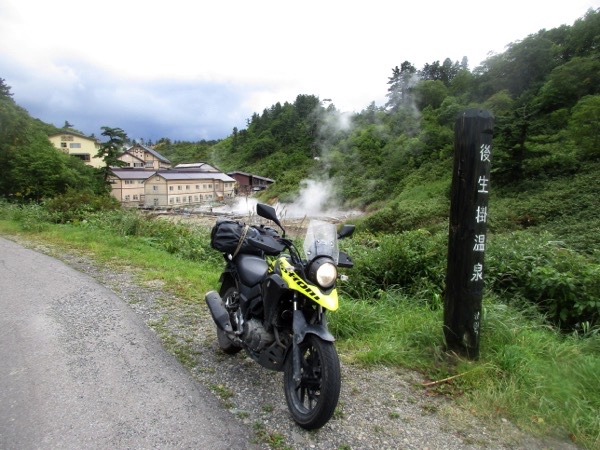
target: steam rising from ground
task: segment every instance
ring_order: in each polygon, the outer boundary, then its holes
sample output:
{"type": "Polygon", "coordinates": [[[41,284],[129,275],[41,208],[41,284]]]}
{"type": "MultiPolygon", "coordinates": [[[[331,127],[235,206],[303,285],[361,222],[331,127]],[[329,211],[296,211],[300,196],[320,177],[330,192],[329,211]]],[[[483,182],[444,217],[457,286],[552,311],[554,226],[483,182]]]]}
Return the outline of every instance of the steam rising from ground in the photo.
{"type": "MultiPolygon", "coordinates": [[[[313,179],[306,179],[301,182],[298,197],[291,203],[279,203],[274,206],[280,218],[285,219],[317,218],[332,219],[338,219],[361,214],[360,212],[344,210],[336,196],[334,182],[330,179],[322,179],[323,175],[319,176],[315,175],[313,179]]],[[[325,110],[321,105],[313,111],[314,119],[320,124],[317,133],[316,146],[319,150],[319,155],[314,157],[325,168],[329,163],[329,153],[333,144],[340,136],[351,132],[352,124],[352,116],[348,113],[341,113],[330,104],[325,110]]],[[[213,212],[229,213],[239,215],[250,215],[256,212],[257,198],[249,197],[241,197],[233,204],[228,206],[213,208],[213,212]]],[[[329,99],[322,102],[329,102],[329,99]]]]}
{"type": "Polygon", "coordinates": [[[293,218],[330,216],[335,217],[339,215],[340,211],[335,205],[333,193],[334,192],[331,180],[320,181],[312,180],[304,180],[301,187],[298,198],[293,203],[280,205],[282,212],[286,217],[293,218]]]}
{"type": "MultiPolygon", "coordinates": [[[[340,218],[360,214],[355,211],[346,211],[337,206],[335,200],[333,193],[334,192],[331,180],[320,181],[312,180],[303,180],[301,188],[298,197],[293,203],[277,203],[274,206],[280,218],[286,219],[294,219],[307,217],[312,218],[340,218]]],[[[237,199],[234,204],[227,206],[213,208],[213,212],[229,213],[239,215],[249,215],[255,213],[258,200],[253,197],[242,197],[237,199]]]]}

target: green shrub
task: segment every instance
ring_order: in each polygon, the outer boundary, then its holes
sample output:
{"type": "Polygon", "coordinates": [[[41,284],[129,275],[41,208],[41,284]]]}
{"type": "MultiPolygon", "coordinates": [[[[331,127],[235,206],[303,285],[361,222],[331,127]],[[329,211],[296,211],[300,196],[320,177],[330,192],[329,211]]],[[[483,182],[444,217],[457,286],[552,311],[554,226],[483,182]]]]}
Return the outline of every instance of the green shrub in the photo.
{"type": "Polygon", "coordinates": [[[447,220],[449,208],[445,198],[441,197],[435,197],[421,200],[409,201],[393,201],[383,208],[370,215],[362,221],[359,221],[359,227],[374,232],[390,232],[390,230],[397,232],[432,226],[447,220]]]}
{"type": "Polygon", "coordinates": [[[434,295],[438,295],[443,291],[447,250],[447,237],[442,233],[434,234],[422,229],[395,234],[377,235],[363,233],[344,243],[355,264],[350,274],[349,280],[344,289],[353,296],[362,297],[369,295],[377,297],[384,291],[392,287],[399,288],[405,293],[429,299],[434,295]]]}
{"type": "Polygon", "coordinates": [[[546,315],[550,321],[564,328],[572,328],[586,322],[592,325],[600,323],[600,266],[584,256],[573,251],[547,233],[535,234],[528,231],[518,231],[509,234],[491,237],[486,256],[486,273],[489,286],[508,302],[523,301],[532,302],[546,315]]]}
{"type": "Polygon", "coordinates": [[[491,221],[487,227],[491,231],[501,233],[514,230],[532,228],[549,231],[567,243],[569,247],[581,253],[595,257],[598,262],[600,242],[600,210],[597,206],[600,193],[600,185],[597,181],[599,165],[590,163],[583,171],[574,176],[556,179],[531,179],[523,182],[511,189],[498,189],[490,200],[491,221]]]}
{"type": "Polygon", "coordinates": [[[532,158],[525,161],[523,169],[525,177],[531,178],[554,177],[559,176],[569,176],[578,172],[581,164],[573,154],[557,152],[552,154],[536,158],[532,158]]]}
{"type": "Polygon", "coordinates": [[[48,228],[49,224],[52,220],[52,216],[46,209],[39,205],[34,203],[23,205],[16,206],[13,210],[11,219],[19,223],[22,230],[32,232],[39,232],[44,231],[48,228]]]}
{"type": "Polygon", "coordinates": [[[138,237],[154,247],[193,261],[220,260],[220,254],[210,247],[210,230],[202,226],[173,223],[167,220],[136,210],[115,210],[88,214],[86,220],[79,225],[87,227],[108,230],[119,235],[126,236],[138,237]]]}
{"type": "Polygon", "coordinates": [[[115,210],[120,208],[119,202],[113,197],[106,194],[102,195],[94,194],[93,192],[84,190],[80,191],[71,189],[64,194],[55,197],[45,201],[44,206],[51,216],[54,222],[59,223],[64,223],[85,220],[89,214],[99,211],[115,210]]]}
{"type": "Polygon", "coordinates": [[[19,208],[18,204],[10,203],[4,199],[0,199],[0,220],[15,220],[14,217],[15,214],[19,208]]]}

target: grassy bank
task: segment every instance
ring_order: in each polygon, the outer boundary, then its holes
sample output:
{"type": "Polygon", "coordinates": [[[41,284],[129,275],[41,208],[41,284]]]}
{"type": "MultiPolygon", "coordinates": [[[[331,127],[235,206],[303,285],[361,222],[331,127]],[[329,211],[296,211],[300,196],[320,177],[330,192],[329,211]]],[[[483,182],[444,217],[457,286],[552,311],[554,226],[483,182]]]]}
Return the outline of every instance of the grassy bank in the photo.
{"type": "MultiPolygon", "coordinates": [[[[440,295],[429,282],[411,291],[391,286],[378,292],[350,290],[348,286],[339,311],[330,316],[331,327],[338,340],[338,348],[344,361],[367,366],[382,364],[418,370],[429,380],[429,385],[420,387],[451,397],[466,409],[484,417],[503,417],[536,434],[556,434],[565,439],[570,438],[584,448],[597,448],[600,444],[600,387],[598,381],[600,370],[600,334],[594,327],[564,334],[550,325],[537,312],[515,308],[502,302],[492,293],[486,294],[482,324],[481,357],[479,361],[466,361],[444,352],[442,329],[443,304],[440,295]]],[[[19,235],[25,239],[49,243],[69,251],[81,252],[116,270],[124,266],[135,269],[141,280],[158,280],[183,301],[201,305],[204,292],[217,287],[221,256],[209,248],[208,229],[190,229],[181,225],[159,226],[159,222],[147,223],[148,219],[116,215],[93,217],[81,222],[59,225],[39,220],[41,211],[12,210],[0,215],[0,235],[19,235]]],[[[182,348],[168,348],[189,365],[191,360],[182,348]]]]}

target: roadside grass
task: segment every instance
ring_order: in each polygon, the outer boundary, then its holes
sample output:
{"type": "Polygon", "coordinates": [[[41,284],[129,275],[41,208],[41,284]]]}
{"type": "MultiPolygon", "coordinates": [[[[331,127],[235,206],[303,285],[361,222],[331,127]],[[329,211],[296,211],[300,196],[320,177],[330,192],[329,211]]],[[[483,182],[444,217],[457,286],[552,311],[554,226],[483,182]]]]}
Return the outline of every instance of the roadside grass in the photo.
{"type": "Polygon", "coordinates": [[[390,290],[386,296],[376,301],[361,299],[342,302],[338,311],[330,316],[330,326],[335,336],[339,338],[338,346],[342,359],[347,362],[368,366],[380,364],[410,368],[422,373],[427,381],[416,387],[452,398],[465,409],[489,420],[504,418],[532,433],[570,439],[584,448],[596,449],[600,444],[600,382],[600,334],[597,329],[584,333],[562,334],[532,312],[526,313],[501,303],[489,292],[484,300],[484,316],[482,322],[480,358],[474,362],[445,352],[442,327],[444,314],[441,308],[427,306],[415,299],[390,290]]]}
{"type": "MultiPolygon", "coordinates": [[[[570,334],[561,333],[531,312],[524,312],[501,303],[490,292],[485,295],[481,342],[481,358],[476,361],[467,361],[445,352],[442,328],[442,307],[439,297],[425,298],[408,297],[401,289],[388,288],[374,299],[367,292],[360,298],[343,297],[339,310],[329,316],[332,331],[337,338],[340,355],[345,362],[368,366],[381,364],[419,370],[429,382],[416,386],[434,393],[448,396],[467,410],[492,420],[502,417],[535,434],[568,437],[584,448],[598,448],[600,444],[600,333],[597,328],[570,334]]],[[[212,258],[205,261],[190,261],[157,247],[144,238],[113,233],[108,230],[70,225],[47,224],[24,231],[18,223],[0,219],[0,234],[18,234],[29,240],[51,244],[69,251],[81,252],[114,270],[121,268],[134,269],[142,282],[160,281],[164,288],[176,294],[179,304],[167,299],[162,307],[184,309],[184,317],[200,314],[198,306],[206,291],[217,287],[220,266],[212,258]]],[[[193,366],[198,351],[177,336],[170,335],[162,317],[153,325],[168,349],[187,367],[193,366]]],[[[177,325],[193,327],[191,320],[177,325]]]]}
{"type": "Polygon", "coordinates": [[[440,359],[443,344],[442,325],[442,310],[426,308],[390,288],[381,298],[376,300],[364,299],[357,299],[342,301],[339,310],[327,317],[333,333],[339,340],[339,348],[342,354],[346,354],[347,361],[364,365],[381,364],[401,366],[424,371],[432,370],[432,363],[440,359]]]}
{"type": "Polygon", "coordinates": [[[502,415],[527,430],[550,434],[554,431],[587,448],[598,448],[600,442],[600,387],[598,375],[600,371],[600,334],[593,330],[580,333],[564,334],[551,327],[532,313],[525,314],[498,302],[490,301],[485,306],[482,335],[481,360],[476,362],[460,361],[456,369],[457,373],[466,373],[458,383],[467,393],[466,400],[471,408],[480,415],[490,417],[502,415]],[[484,367],[485,371],[472,371],[478,367],[484,367]]]}
{"type": "Polygon", "coordinates": [[[21,234],[31,240],[50,243],[69,250],[91,254],[96,261],[117,270],[121,267],[131,267],[136,268],[137,276],[143,281],[160,280],[166,288],[185,299],[203,299],[206,291],[217,288],[220,268],[211,260],[206,263],[201,263],[184,259],[148,244],[143,238],[118,235],[105,230],[92,230],[71,225],[60,225],[48,224],[44,231],[38,232],[24,232],[12,222],[0,220],[0,233],[9,234],[21,234]]]}

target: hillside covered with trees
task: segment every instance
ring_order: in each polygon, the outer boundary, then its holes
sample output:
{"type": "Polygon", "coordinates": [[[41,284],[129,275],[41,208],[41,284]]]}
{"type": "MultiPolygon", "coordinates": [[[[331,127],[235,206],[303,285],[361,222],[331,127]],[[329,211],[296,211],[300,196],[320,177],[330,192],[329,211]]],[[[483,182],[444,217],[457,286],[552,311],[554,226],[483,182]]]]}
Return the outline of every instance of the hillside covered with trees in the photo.
{"type": "MultiPolygon", "coordinates": [[[[157,148],[176,163],[205,159],[225,171],[240,170],[275,179],[275,183],[264,196],[292,202],[305,179],[327,181],[332,188],[331,202],[373,213],[367,221],[372,231],[396,231],[434,223],[446,217],[453,149],[453,129],[458,113],[470,107],[491,110],[495,117],[492,177],[497,226],[503,228],[523,228],[544,224],[559,227],[557,220],[580,229],[583,210],[591,213],[598,194],[594,179],[600,156],[600,10],[590,11],[572,25],[538,32],[508,46],[505,52],[490,57],[481,65],[469,71],[468,62],[435,61],[419,69],[407,60],[393,68],[387,82],[387,104],[380,106],[372,104],[359,113],[343,114],[330,102],[311,95],[298,95],[293,103],[277,103],[248,119],[246,129],[233,129],[232,135],[217,143],[172,143],[168,140],[159,141],[157,148]],[[559,200],[571,196],[573,201],[563,202],[559,200]]],[[[578,242],[581,251],[599,242],[578,242]]]]}

